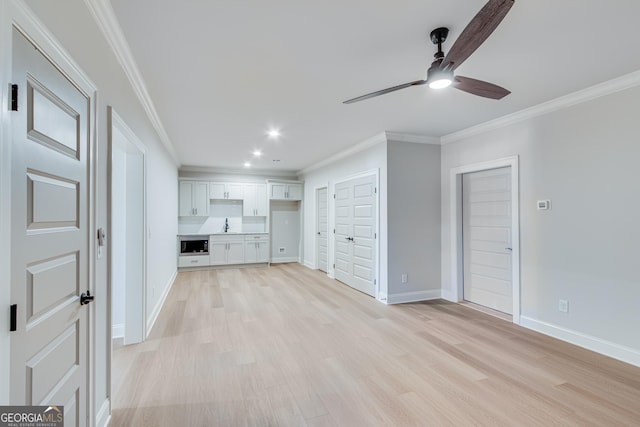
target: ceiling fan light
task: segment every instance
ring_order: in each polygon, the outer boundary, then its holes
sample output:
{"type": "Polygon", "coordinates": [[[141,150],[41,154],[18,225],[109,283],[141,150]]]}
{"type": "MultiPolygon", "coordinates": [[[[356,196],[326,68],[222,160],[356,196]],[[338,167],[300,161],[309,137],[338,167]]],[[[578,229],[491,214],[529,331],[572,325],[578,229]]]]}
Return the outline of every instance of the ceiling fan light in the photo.
{"type": "Polygon", "coordinates": [[[452,79],[443,76],[443,77],[438,78],[429,82],[429,87],[433,89],[442,89],[447,87],[451,85],[452,83],[452,79]]]}

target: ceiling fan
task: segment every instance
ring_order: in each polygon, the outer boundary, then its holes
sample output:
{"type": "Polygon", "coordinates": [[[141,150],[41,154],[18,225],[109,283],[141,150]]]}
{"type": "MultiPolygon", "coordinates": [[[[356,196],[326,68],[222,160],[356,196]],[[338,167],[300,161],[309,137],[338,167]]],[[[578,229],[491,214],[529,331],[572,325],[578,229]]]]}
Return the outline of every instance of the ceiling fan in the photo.
{"type": "Polygon", "coordinates": [[[434,60],[427,72],[426,79],[410,82],[374,92],[342,102],[348,104],[353,103],[409,87],[428,84],[430,88],[439,89],[451,86],[455,88],[475,95],[493,99],[501,99],[511,92],[494,84],[454,74],[454,70],[459,66],[484,42],[500,23],[514,4],[514,0],[489,0],[485,5],[468,24],[453,45],[446,56],[442,50],[442,43],[446,40],[449,30],[443,27],[433,30],[430,34],[431,41],[438,46],[438,50],[434,56],[434,60]]]}

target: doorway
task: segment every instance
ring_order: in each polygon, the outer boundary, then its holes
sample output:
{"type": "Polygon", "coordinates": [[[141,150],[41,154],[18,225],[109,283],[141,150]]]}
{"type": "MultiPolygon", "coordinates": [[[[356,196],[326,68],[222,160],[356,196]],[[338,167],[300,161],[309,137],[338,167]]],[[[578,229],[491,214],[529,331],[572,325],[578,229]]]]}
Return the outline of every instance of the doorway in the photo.
{"type": "Polygon", "coordinates": [[[364,293],[375,297],[376,293],[377,251],[377,209],[378,203],[377,196],[377,174],[373,173],[352,178],[335,184],[335,232],[334,236],[335,260],[335,278],[340,281],[364,293]]]}
{"type": "Polygon", "coordinates": [[[328,270],[328,196],[327,187],[323,187],[316,189],[316,265],[318,269],[326,273],[328,270]]]}
{"type": "Polygon", "coordinates": [[[117,345],[121,342],[125,345],[140,343],[145,339],[146,313],[145,303],[146,275],[146,199],[145,158],[146,148],[113,109],[109,107],[110,133],[110,210],[111,222],[110,226],[112,239],[110,268],[112,337],[117,345]]]}
{"type": "Polygon", "coordinates": [[[452,292],[450,299],[457,301],[469,300],[506,313],[510,312],[513,323],[520,324],[520,264],[519,241],[519,185],[518,156],[457,167],[450,170],[450,207],[449,222],[451,226],[450,242],[451,250],[451,270],[452,292]],[[475,211],[468,206],[464,208],[465,203],[469,204],[476,203],[475,211]],[[498,297],[493,295],[498,288],[502,296],[498,297]],[[475,186],[475,191],[463,192],[475,186]],[[479,281],[473,282],[474,273],[479,281]],[[471,280],[470,284],[465,285],[465,280],[471,280]],[[509,214],[508,218],[500,213],[509,214]],[[467,223],[465,228],[465,215],[467,223]]]}
{"type": "Polygon", "coordinates": [[[463,300],[510,315],[513,314],[512,276],[511,197],[511,167],[493,169],[466,173],[462,177],[462,208],[463,216],[462,223],[463,245],[463,300]]]}

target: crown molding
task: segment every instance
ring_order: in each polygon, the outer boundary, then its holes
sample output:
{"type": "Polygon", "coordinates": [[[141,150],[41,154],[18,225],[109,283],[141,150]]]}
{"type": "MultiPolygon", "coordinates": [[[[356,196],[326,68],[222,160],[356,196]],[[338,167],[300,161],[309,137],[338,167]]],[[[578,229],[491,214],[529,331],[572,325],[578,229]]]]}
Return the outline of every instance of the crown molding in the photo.
{"type": "Polygon", "coordinates": [[[423,135],[400,133],[398,132],[385,132],[388,141],[404,142],[437,145],[441,145],[440,137],[435,137],[423,135]]]}
{"type": "Polygon", "coordinates": [[[180,166],[180,162],[174,146],[164,128],[150,96],[147,90],[144,79],[138,68],[135,60],[109,0],[84,0],[120,64],[133,88],[134,92],[142,105],[151,123],[168,152],[175,162],[176,166],[180,166]]]}
{"type": "Polygon", "coordinates": [[[285,177],[297,179],[297,175],[295,171],[289,170],[278,170],[256,169],[244,169],[222,168],[195,166],[188,165],[180,167],[178,173],[192,173],[213,174],[236,175],[246,175],[279,178],[285,177]]]}
{"type": "Polygon", "coordinates": [[[297,172],[298,175],[303,175],[312,171],[328,165],[374,146],[387,141],[387,132],[382,132],[361,142],[349,148],[331,156],[319,162],[305,168],[297,172]]]}
{"type": "Polygon", "coordinates": [[[636,71],[631,73],[552,100],[533,107],[529,108],[456,132],[446,135],[441,138],[441,144],[444,145],[465,139],[493,130],[505,127],[520,122],[589,101],[604,96],[628,89],[640,85],[640,71],[636,71]]]}

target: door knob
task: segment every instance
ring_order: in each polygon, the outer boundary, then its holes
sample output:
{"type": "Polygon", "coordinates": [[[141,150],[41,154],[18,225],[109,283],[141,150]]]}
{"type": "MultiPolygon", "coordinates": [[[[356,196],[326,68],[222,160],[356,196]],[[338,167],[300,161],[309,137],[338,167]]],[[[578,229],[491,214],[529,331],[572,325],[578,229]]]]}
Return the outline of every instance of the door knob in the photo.
{"type": "Polygon", "coordinates": [[[80,299],[80,303],[81,305],[85,305],[88,304],[94,300],[94,296],[91,295],[89,290],[87,290],[86,294],[84,293],[81,294],[80,299]]]}

